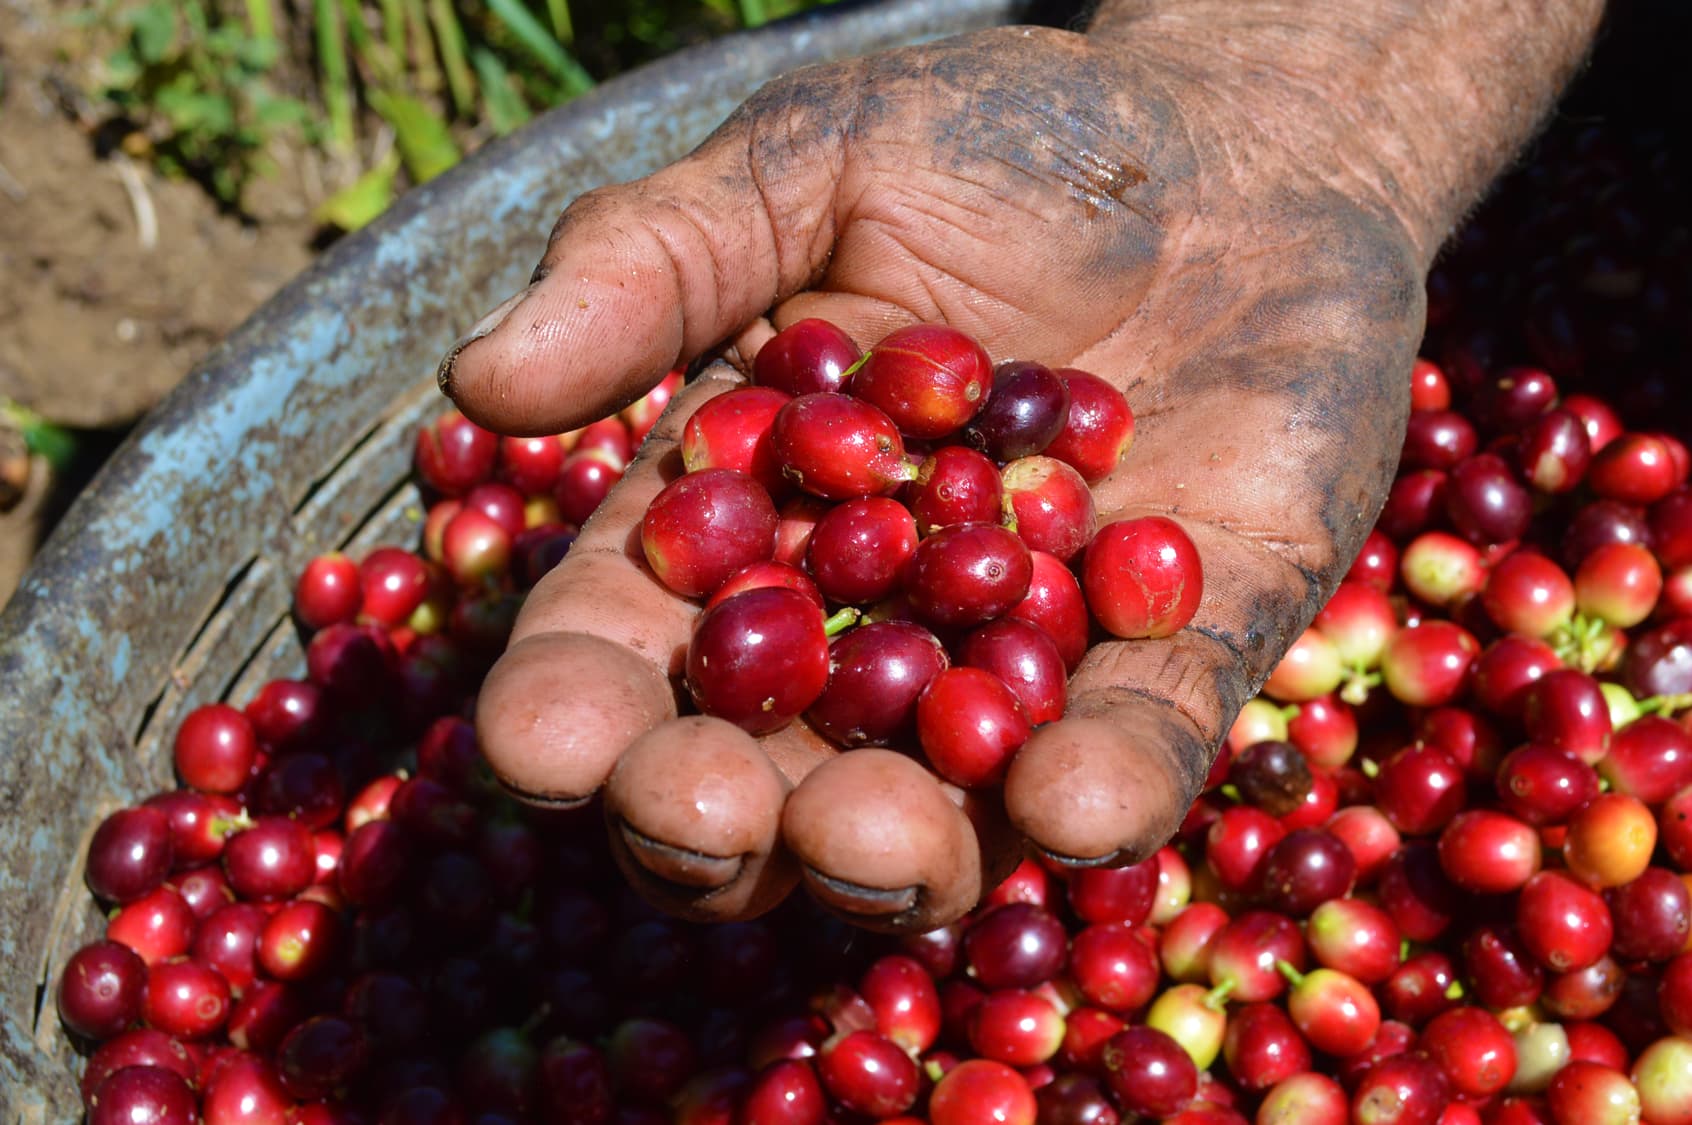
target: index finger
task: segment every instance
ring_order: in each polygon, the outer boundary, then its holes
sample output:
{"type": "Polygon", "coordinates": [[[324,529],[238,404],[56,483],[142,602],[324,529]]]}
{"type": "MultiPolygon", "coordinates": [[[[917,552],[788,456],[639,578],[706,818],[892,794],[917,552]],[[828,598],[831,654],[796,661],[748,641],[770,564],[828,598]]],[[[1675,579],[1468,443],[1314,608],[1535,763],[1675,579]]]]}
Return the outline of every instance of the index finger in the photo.
{"type": "MultiPolygon", "coordinates": [[[[831,153],[809,151],[804,159],[780,158],[803,113],[847,113],[845,97],[804,100],[793,96],[797,79],[774,84],[749,101],[693,154],[641,180],[590,190],[564,209],[531,284],[488,315],[452,347],[439,370],[440,385],[468,417],[503,434],[539,434],[572,429],[634,401],[668,371],[726,340],[813,277],[830,250],[835,186],[831,153]]],[[[817,127],[806,134],[839,145],[839,132],[817,127]]],[[[827,86],[830,71],[807,72],[804,82],[827,86]]]]}

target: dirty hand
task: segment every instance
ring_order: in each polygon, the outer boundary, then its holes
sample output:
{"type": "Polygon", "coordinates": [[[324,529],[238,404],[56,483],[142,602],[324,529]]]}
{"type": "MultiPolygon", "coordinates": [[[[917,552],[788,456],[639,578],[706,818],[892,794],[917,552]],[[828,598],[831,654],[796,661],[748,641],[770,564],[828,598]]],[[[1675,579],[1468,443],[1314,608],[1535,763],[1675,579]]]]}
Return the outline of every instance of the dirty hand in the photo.
{"type": "Polygon", "coordinates": [[[686,387],[564,562],[535,589],[479,699],[477,729],[492,765],[512,791],[532,800],[572,804],[603,790],[614,850],[636,888],[667,909],[697,918],[742,918],[766,910],[800,883],[833,910],[878,929],[927,929],[959,917],[1030,847],[1063,865],[1115,864],[1146,856],[1169,837],[1196,793],[1231,719],[1338,581],[1374,518],[1396,463],[1423,310],[1422,277],[1443,235],[1527,135],[1579,58],[1599,13],[1594,0],[1535,15],[1511,0],[1347,4],[1107,2],[1087,34],[1011,27],[797,72],[764,88],[692,155],[644,180],[583,195],[561,216],[534,282],[443,364],[443,385],[469,417],[502,433],[551,433],[578,426],[634,399],[676,364],[722,347],[728,360],[686,387]],[[1201,551],[1206,593],[1195,621],[1172,638],[1098,644],[1071,679],[1067,717],[1038,729],[1014,760],[1002,792],[963,794],[903,755],[868,748],[840,754],[800,723],[758,740],[718,721],[678,717],[674,682],[698,607],[664,590],[643,564],[637,525],[648,502],[676,472],[680,425],[702,401],[733,386],[774,329],[812,315],[835,322],[866,347],[902,324],[945,321],[977,337],[991,355],[1085,368],[1122,387],[1138,415],[1136,446],[1117,471],[1094,486],[1101,522],[1148,512],[1176,517],[1201,551]],[[1518,58],[1519,70],[1500,74],[1490,59],[1518,58]]]}

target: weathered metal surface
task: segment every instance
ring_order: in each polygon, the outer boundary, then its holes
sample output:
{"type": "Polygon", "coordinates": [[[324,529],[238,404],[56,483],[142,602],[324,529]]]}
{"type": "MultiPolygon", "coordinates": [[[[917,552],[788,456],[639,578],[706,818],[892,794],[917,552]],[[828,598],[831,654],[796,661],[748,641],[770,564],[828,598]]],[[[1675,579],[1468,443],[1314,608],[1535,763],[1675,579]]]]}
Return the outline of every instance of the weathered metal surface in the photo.
{"type": "Polygon", "coordinates": [[[0,1025],[0,1121],[71,1121],[81,1112],[46,981],[99,921],[79,883],[82,852],[96,817],[169,781],[168,734],[185,709],[299,667],[287,626],[288,578],[308,556],[334,545],[390,538],[405,527],[415,500],[402,490],[411,427],[438,404],[429,389],[434,362],[460,328],[524,281],[556,211],[588,187],[638,176],[685,153],[767,78],[800,65],[1025,17],[1030,7],[1012,0],[908,0],[834,9],[697,48],[615,81],[542,119],[408,196],[374,227],[342,243],[241,327],[144,423],[71,510],[0,620],[0,1025]]]}

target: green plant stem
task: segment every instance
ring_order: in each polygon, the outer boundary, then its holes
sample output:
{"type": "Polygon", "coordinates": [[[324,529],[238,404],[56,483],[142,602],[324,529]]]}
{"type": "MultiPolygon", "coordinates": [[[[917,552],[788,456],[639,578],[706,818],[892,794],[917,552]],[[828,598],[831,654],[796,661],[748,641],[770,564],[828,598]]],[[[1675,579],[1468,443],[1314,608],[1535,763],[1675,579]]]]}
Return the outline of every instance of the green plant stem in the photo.
{"type": "Polygon", "coordinates": [[[274,18],[269,0],[246,0],[245,4],[249,33],[254,40],[265,43],[275,42],[274,18]]]}
{"type": "Polygon", "coordinates": [[[1671,717],[1676,713],[1692,707],[1692,693],[1679,693],[1652,696],[1636,701],[1640,715],[1659,715],[1665,717],[1671,717]]]}
{"type": "Polygon", "coordinates": [[[384,40],[388,50],[397,60],[406,58],[405,43],[405,21],[402,0],[380,0],[381,21],[384,40]]]}
{"type": "Polygon", "coordinates": [[[485,47],[471,47],[471,62],[475,68],[482,99],[482,114],[498,135],[505,135],[529,119],[529,108],[512,85],[509,74],[495,55],[485,47]]]}
{"type": "Polygon", "coordinates": [[[410,59],[410,65],[419,87],[432,93],[441,89],[442,73],[437,63],[437,55],[424,0],[400,0],[405,14],[407,40],[409,48],[405,56],[410,59]]]}
{"type": "Polygon", "coordinates": [[[429,0],[429,16],[455,112],[462,116],[473,114],[475,103],[475,78],[466,60],[466,42],[464,33],[450,0],[429,0]]]}
{"type": "MultiPolygon", "coordinates": [[[[205,43],[209,41],[209,27],[204,6],[197,0],[191,0],[181,5],[181,13],[185,29],[185,40],[191,43],[205,43]]],[[[218,64],[207,51],[185,51],[184,61],[202,89],[209,90],[218,88],[218,64]]]]}
{"type": "Polygon", "coordinates": [[[521,47],[554,76],[568,96],[575,96],[593,88],[594,80],[581,65],[518,0],[487,0],[489,9],[508,29],[521,47]]]}
{"type": "Polygon", "coordinates": [[[354,99],[349,73],[346,42],[341,23],[341,14],[336,0],[313,0],[314,27],[319,68],[321,73],[321,90],[328,121],[327,137],[331,147],[343,153],[351,152],[354,140],[353,125],[354,99]]]}
{"type": "Polygon", "coordinates": [[[568,0],[547,0],[547,7],[554,34],[558,41],[568,47],[574,44],[573,20],[568,0]]]}
{"type": "Polygon", "coordinates": [[[378,43],[371,35],[363,20],[361,0],[340,0],[345,23],[346,37],[354,62],[362,69],[361,77],[368,83],[387,88],[403,88],[405,84],[402,59],[389,56],[384,44],[378,43]]]}
{"type": "Polygon", "coordinates": [[[855,625],[861,616],[861,612],[854,607],[847,606],[841,609],[825,621],[825,635],[833,637],[855,625]]]}
{"type": "Polygon", "coordinates": [[[747,27],[757,27],[769,21],[769,12],[763,0],[739,0],[738,6],[743,25],[747,27]]]}

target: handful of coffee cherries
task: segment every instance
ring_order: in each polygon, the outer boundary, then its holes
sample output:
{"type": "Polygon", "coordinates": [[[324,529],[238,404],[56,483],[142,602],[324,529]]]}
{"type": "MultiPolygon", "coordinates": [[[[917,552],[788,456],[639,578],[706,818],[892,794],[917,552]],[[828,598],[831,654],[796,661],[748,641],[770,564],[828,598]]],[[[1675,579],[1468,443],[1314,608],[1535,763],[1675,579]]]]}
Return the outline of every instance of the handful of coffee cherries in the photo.
{"type": "Polygon", "coordinates": [[[939,776],[964,788],[997,784],[1034,727],[1063,716],[1068,676],[1080,665],[1095,632],[1126,638],[1168,637],[1192,620],[1203,594],[1199,553],[1177,521],[1153,514],[1100,525],[1090,486],[1116,469],[1134,442],[1135,417],[1123,393],[1095,374],[1023,360],[993,361],[976,339],[948,325],[920,324],[897,330],[864,352],[840,327],[809,318],[783,329],[757,354],[752,384],[707,400],[685,424],[681,453],[686,470],[654,498],[642,520],[641,545],[655,577],[673,592],[705,602],[686,655],[686,685],[698,709],[761,736],[801,717],[840,747],[883,746],[920,751],[939,776]]]}

